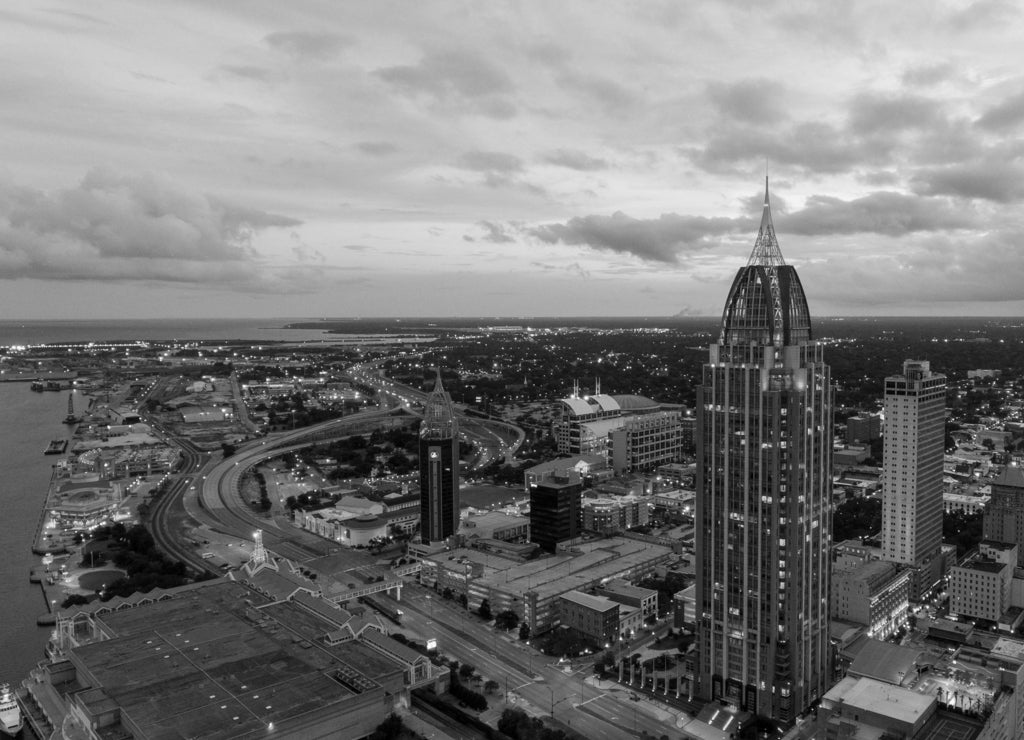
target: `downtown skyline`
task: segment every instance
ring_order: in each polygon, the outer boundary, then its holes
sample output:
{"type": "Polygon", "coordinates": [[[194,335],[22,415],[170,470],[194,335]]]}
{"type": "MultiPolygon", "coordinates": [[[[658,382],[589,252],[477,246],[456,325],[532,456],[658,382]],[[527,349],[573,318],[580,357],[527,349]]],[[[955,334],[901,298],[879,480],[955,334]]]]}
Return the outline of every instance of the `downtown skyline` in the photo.
{"type": "Polygon", "coordinates": [[[788,263],[800,269],[813,315],[1012,315],[1024,310],[1018,205],[1024,197],[1024,78],[1014,66],[1024,15],[1011,3],[983,2],[901,7],[863,1],[824,10],[816,4],[603,4],[541,4],[253,3],[234,8],[182,2],[152,6],[58,2],[4,10],[6,89],[0,193],[0,309],[7,318],[482,315],[717,315],[723,286],[747,259],[765,172],[771,177],[774,214],[788,263]]]}

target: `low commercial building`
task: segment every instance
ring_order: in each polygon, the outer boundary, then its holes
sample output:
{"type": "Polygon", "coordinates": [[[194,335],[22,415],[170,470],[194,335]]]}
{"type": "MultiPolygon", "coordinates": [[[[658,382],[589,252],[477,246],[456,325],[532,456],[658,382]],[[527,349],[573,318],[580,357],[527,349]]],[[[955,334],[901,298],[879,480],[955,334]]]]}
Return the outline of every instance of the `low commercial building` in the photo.
{"type": "Polygon", "coordinates": [[[679,489],[681,490],[673,490],[659,491],[654,494],[653,501],[654,507],[663,508],[670,512],[686,516],[692,516],[695,510],[695,502],[696,492],[692,490],[679,489]]]}
{"type": "Polygon", "coordinates": [[[605,582],[596,590],[596,594],[608,598],[617,603],[639,609],[643,619],[658,615],[658,591],[634,585],[627,581],[620,579],[612,579],[605,582]]]}
{"type": "Polygon", "coordinates": [[[645,525],[650,521],[649,512],[651,506],[649,497],[640,497],[631,495],[619,497],[584,497],[582,503],[583,530],[606,534],[623,532],[635,526],[645,525]]]}
{"type": "Polygon", "coordinates": [[[388,519],[371,513],[359,515],[354,515],[331,508],[296,513],[296,520],[301,527],[322,537],[347,546],[368,546],[373,539],[387,537],[390,523],[388,519]]]}
{"type": "Polygon", "coordinates": [[[910,585],[910,574],[892,562],[874,560],[851,568],[834,570],[832,576],[832,590],[830,602],[830,618],[866,626],[868,636],[883,640],[907,625],[910,585]]]}
{"type": "Polygon", "coordinates": [[[582,481],[597,479],[613,475],[604,457],[599,455],[576,455],[562,457],[536,465],[524,471],[524,490],[528,494],[532,485],[542,482],[550,478],[566,478],[576,476],[582,481]]]}
{"type": "Polygon", "coordinates": [[[1013,572],[1017,558],[1017,545],[982,541],[978,555],[966,562],[950,569],[949,590],[949,614],[998,622],[1011,605],[1010,601],[1013,572]]]}
{"type": "Polygon", "coordinates": [[[817,720],[820,736],[831,739],[869,737],[893,737],[916,738],[937,710],[938,705],[935,697],[868,678],[856,678],[848,676],[830,689],[822,698],[817,720]]]}
{"type": "Polygon", "coordinates": [[[868,443],[881,438],[881,417],[877,414],[862,414],[851,417],[847,420],[847,431],[846,438],[848,443],[858,443],[856,442],[868,443]]]}
{"type": "Polygon", "coordinates": [[[991,498],[991,495],[974,495],[951,492],[947,490],[943,494],[943,509],[945,513],[954,513],[959,512],[968,515],[972,515],[984,512],[991,498]]]}
{"type": "Polygon", "coordinates": [[[475,539],[485,539],[516,543],[525,543],[530,541],[530,518],[522,516],[516,516],[499,511],[476,514],[470,513],[462,518],[457,536],[459,545],[466,544],[475,539]]]}
{"type": "Polygon", "coordinates": [[[56,728],[67,737],[255,737],[269,734],[276,738],[365,737],[393,710],[409,704],[410,690],[422,686],[442,686],[444,676],[423,657],[373,629],[347,629],[354,617],[302,590],[292,600],[276,601],[240,582],[221,579],[124,600],[115,608],[99,603],[61,613],[51,662],[35,670],[26,685],[32,725],[46,737],[56,728]]]}
{"type": "Polygon", "coordinates": [[[561,627],[568,629],[577,636],[597,646],[616,642],[619,636],[619,604],[604,597],[591,595],[577,590],[572,590],[560,596],[558,600],[559,621],[561,627]]]}
{"type": "Polygon", "coordinates": [[[114,517],[123,500],[123,490],[121,484],[104,481],[90,481],[88,482],[69,482],[62,485],[57,489],[55,502],[48,509],[48,527],[68,532],[73,531],[87,531],[114,517]]]}
{"type": "Polygon", "coordinates": [[[513,610],[535,635],[546,631],[558,624],[557,598],[572,590],[589,591],[612,579],[641,580],[667,564],[673,556],[669,547],[623,537],[610,538],[573,544],[571,551],[560,551],[550,556],[524,562],[492,552],[465,548],[433,552],[410,549],[410,555],[419,557],[421,563],[420,580],[426,585],[442,590],[449,588],[456,594],[466,594],[470,608],[476,608],[487,598],[493,613],[513,610]]]}
{"type": "Polygon", "coordinates": [[[110,462],[113,478],[127,478],[160,474],[172,471],[180,458],[180,451],[176,448],[161,446],[154,447],[138,448],[119,451],[110,462]]]}

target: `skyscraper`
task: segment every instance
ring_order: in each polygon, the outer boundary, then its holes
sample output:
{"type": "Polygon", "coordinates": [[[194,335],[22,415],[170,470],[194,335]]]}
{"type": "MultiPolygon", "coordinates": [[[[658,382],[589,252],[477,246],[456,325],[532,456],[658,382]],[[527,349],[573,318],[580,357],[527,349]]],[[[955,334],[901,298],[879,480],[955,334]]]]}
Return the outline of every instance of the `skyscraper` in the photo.
{"type": "Polygon", "coordinates": [[[459,522],[459,438],[457,421],[449,395],[444,391],[439,370],[438,370],[434,389],[425,403],[419,435],[420,502],[421,540],[425,543],[442,542],[457,531],[459,522]]]}
{"type": "Polygon", "coordinates": [[[720,700],[788,725],[830,686],[829,608],[833,394],[829,367],[823,362],[822,347],[813,341],[808,305],[795,268],[784,263],[772,221],[767,186],[759,232],[747,265],[738,270],[727,300],[717,343],[711,345],[697,397],[697,552],[698,692],[706,699],[720,700]]]}
{"type": "Polygon", "coordinates": [[[903,375],[886,377],[884,398],[885,410],[885,429],[883,445],[883,496],[882,529],[883,558],[912,567],[910,600],[919,600],[942,576],[941,557],[943,502],[943,454],[945,434],[945,376],[931,371],[929,362],[906,360],[903,366],[903,375]]]}

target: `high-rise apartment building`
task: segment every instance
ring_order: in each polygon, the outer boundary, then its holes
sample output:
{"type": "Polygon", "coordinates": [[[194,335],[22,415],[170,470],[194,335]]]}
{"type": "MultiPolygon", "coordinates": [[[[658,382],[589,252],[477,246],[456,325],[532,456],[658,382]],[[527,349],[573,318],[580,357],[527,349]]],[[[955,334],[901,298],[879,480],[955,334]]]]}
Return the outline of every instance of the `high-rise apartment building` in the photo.
{"type": "Polygon", "coordinates": [[[459,438],[457,421],[449,395],[444,391],[439,370],[434,389],[425,403],[419,436],[420,506],[420,538],[425,543],[441,542],[457,532],[459,521],[459,438]]]}
{"type": "Polygon", "coordinates": [[[943,454],[945,431],[945,403],[946,379],[944,375],[932,372],[928,362],[907,360],[903,366],[903,375],[886,377],[884,394],[885,426],[883,449],[883,476],[882,546],[884,559],[912,567],[910,600],[920,600],[942,576],[943,454]]]}
{"type": "Polygon", "coordinates": [[[829,626],[833,388],[821,346],[814,342],[806,298],[794,267],[785,264],[775,234],[766,187],[760,230],[747,265],[737,272],[726,304],[718,341],[711,346],[697,400],[696,611],[698,630],[698,690],[705,699],[719,700],[788,725],[831,685],[829,626]]]}

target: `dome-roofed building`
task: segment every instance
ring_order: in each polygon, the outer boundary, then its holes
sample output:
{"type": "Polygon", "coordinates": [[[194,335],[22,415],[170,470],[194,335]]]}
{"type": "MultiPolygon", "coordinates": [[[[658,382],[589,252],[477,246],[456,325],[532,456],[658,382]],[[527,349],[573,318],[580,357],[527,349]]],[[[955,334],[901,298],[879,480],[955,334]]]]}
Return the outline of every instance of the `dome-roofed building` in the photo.
{"type": "Polygon", "coordinates": [[[652,468],[659,464],[678,461],[684,450],[693,444],[693,417],[685,414],[680,406],[663,404],[643,396],[632,394],[615,395],[601,394],[598,380],[594,395],[580,396],[577,384],[573,395],[558,402],[559,417],[553,426],[553,432],[561,455],[596,455],[605,458],[617,474],[652,468]]]}

